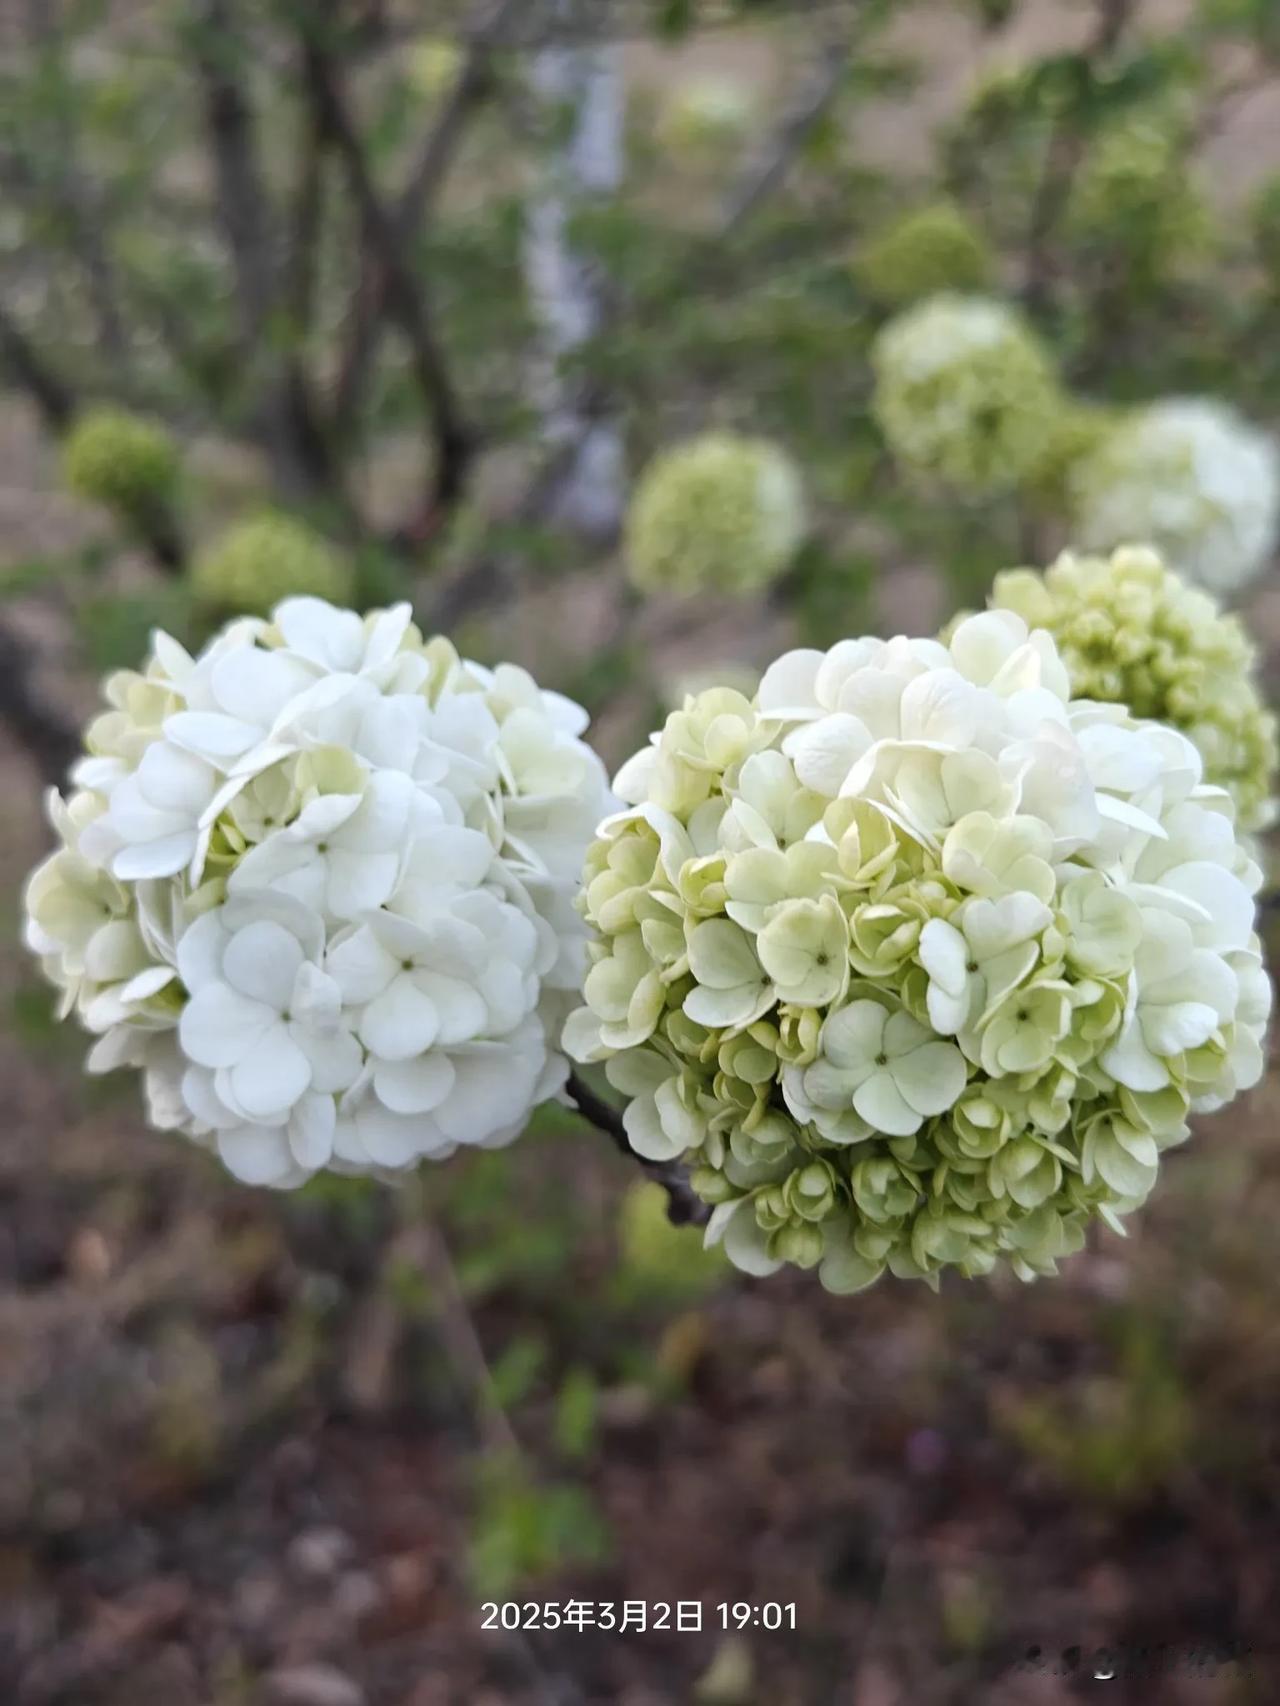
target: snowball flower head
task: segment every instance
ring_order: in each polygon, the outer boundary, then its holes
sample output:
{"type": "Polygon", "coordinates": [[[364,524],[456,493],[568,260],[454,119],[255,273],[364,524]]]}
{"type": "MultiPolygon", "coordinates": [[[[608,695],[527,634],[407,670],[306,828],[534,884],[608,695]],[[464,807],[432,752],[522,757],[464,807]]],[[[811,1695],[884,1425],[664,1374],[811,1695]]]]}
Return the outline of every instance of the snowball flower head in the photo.
{"type": "Polygon", "coordinates": [[[749,87],[740,80],[723,76],[703,76],[680,83],[664,102],[658,124],[659,138],[665,147],[679,153],[714,153],[741,142],[749,132],[757,112],[757,104],[749,87]]]}
{"type": "Polygon", "coordinates": [[[1075,538],[1084,549],[1105,550],[1138,539],[1157,547],[1168,563],[1213,593],[1230,596],[1261,572],[1274,549],[1280,510],[1280,461],[1273,443],[1229,408],[1209,399],[1176,399],[1155,403],[1123,419],[1093,453],[1079,461],[1069,479],[1075,538]]]}
{"type": "Polygon", "coordinates": [[[407,74],[411,87],[421,96],[430,101],[439,100],[454,84],[462,68],[463,53],[455,43],[445,38],[425,36],[410,45],[406,57],[407,74]]]}
{"type": "Polygon", "coordinates": [[[644,591],[750,593],[767,585],[787,567],[802,542],[806,527],[804,496],[798,472],[783,450],[769,441],[716,432],[686,442],[656,457],[641,477],[628,514],[626,540],[631,578],[644,591]]]}
{"type": "Polygon", "coordinates": [[[197,596],[214,609],[230,613],[263,614],[286,597],[307,595],[333,602],[347,599],[354,588],[351,565],[307,525],[284,513],[269,511],[235,524],[193,563],[192,579],[197,596]]]}
{"type": "Polygon", "coordinates": [[[565,1045],[582,1062],[599,1062],[624,1097],[629,1142],[645,1158],[687,1163],[693,1186],[714,1208],[707,1234],[745,1271],[765,1275],[786,1262],[816,1269],[829,1290],[856,1291],[885,1272],[933,1281],[944,1266],[983,1275],[1002,1262],[1029,1279],[1079,1247],[1093,1216],[1117,1228],[1154,1186],[1161,1152],[1186,1138],[1188,1113],[1219,1107],[1259,1077],[1270,992],[1253,923],[1260,872],[1236,838],[1229,796],[1204,781],[1199,752],[1181,733],[1113,706],[1071,699],[1068,670],[1050,634],[998,609],[962,621],[949,641],[864,638],[787,654],[768,669],[753,700],[723,688],[690,699],[615,779],[626,809],[606,821],[588,856],[582,905],[595,933],[583,1005],[566,1024],[565,1045]]]}
{"type": "Polygon", "coordinates": [[[61,993],[61,1008],[96,1034],[89,1069],[141,1068],[151,1121],[216,1150],[235,1175],[254,1183],[293,1186],[320,1169],[385,1175],[466,1145],[497,1146],[517,1137],[534,1105],[558,1090],[568,1070],[555,1039],[582,973],[584,931],[571,906],[585,847],[610,798],[599,762],[580,739],[586,715],[509,664],[491,671],[460,659],[445,639],[423,640],[405,605],[363,617],[308,597],[284,600],[270,618],[234,621],[196,657],[159,632],[144,671],[115,674],[106,684],[107,710],[90,725],[69,798],[50,796],[58,848],[28,880],[26,940],[61,993]]]}
{"type": "Polygon", "coordinates": [[[1234,800],[1238,824],[1247,831],[1262,828],[1273,816],[1271,794],[1277,760],[1277,728],[1259,688],[1256,650],[1238,617],[1223,612],[1210,595],[1187,584],[1147,547],[1124,547],[1107,558],[1064,554],[1042,575],[1025,568],[996,575],[990,606],[1015,611],[1033,626],[1052,632],[1069,675],[1072,697],[1125,704],[1135,716],[1167,723],[1183,732],[1200,750],[1206,782],[1227,790],[1234,800]]]}
{"type": "Polygon", "coordinates": [[[873,408],[890,448],[905,465],[947,483],[960,493],[978,497],[1014,487],[1033,474],[1054,445],[1056,419],[1065,407],[1050,360],[1017,314],[999,301],[942,294],[896,316],[879,334],[871,352],[876,381],[873,408]]]}
{"type": "Polygon", "coordinates": [[[1184,128],[1170,114],[1139,112],[1105,128],[1090,151],[1075,184],[1067,212],[1068,228],[1079,241],[1124,258],[1143,280],[1157,268],[1165,277],[1206,250],[1213,230],[1206,199],[1189,160],[1184,128]]]}
{"type": "Polygon", "coordinates": [[[180,464],[176,445],[167,430],[159,423],[119,408],[103,406],[89,409],[77,418],[63,446],[63,470],[67,485],[76,494],[113,510],[128,521],[144,517],[151,506],[170,498],[177,483],[180,464]]]}
{"type": "Polygon", "coordinates": [[[963,210],[955,202],[944,201],[906,212],[872,237],[855,261],[855,274],[863,289],[876,301],[893,307],[944,291],[981,290],[989,281],[995,264],[989,247],[963,210]]]}

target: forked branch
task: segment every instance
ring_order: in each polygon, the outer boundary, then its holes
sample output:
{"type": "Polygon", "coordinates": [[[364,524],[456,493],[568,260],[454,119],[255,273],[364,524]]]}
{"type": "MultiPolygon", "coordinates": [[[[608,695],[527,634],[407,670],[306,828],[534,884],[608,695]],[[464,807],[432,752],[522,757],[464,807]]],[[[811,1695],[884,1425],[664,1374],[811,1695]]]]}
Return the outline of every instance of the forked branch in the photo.
{"type": "Polygon", "coordinates": [[[583,1118],[609,1137],[621,1154],[641,1167],[652,1181],[662,1186],[668,1197],[668,1217],[675,1225],[704,1225],[710,1217],[710,1208],[692,1189],[686,1169],[674,1162],[655,1162],[640,1156],[630,1145],[620,1111],[590,1088],[577,1074],[571,1073],[566,1087],[568,1095],[583,1118]]]}

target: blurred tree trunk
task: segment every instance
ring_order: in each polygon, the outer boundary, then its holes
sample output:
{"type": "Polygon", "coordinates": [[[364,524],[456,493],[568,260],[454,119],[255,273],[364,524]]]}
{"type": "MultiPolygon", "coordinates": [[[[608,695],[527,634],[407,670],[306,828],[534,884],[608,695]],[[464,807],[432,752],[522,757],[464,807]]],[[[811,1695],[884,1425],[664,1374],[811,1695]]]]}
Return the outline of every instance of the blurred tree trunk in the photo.
{"type": "Polygon", "coordinates": [[[573,0],[556,0],[555,19],[576,27],[539,49],[530,72],[533,90],[552,132],[527,209],[524,251],[527,289],[541,330],[541,349],[532,378],[532,391],[548,447],[565,446],[566,460],[547,510],[550,516],[593,534],[610,536],[619,525],[624,501],[624,460],[620,427],[589,395],[584,380],[571,371],[574,357],[601,330],[605,317],[604,282],[594,261],[574,245],[571,227],[574,214],[591,200],[616,193],[622,179],[624,98],[620,44],[590,38],[573,0]]]}

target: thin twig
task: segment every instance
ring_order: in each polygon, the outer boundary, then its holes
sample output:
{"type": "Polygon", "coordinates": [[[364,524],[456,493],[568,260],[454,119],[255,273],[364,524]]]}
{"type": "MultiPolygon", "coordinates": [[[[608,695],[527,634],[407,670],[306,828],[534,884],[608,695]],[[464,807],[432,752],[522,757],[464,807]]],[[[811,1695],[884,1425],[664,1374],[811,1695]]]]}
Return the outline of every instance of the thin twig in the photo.
{"type": "MultiPolygon", "coordinates": [[[[68,228],[71,252],[83,273],[87,296],[97,322],[99,344],[118,375],[127,369],[130,356],[130,340],[118,301],[114,265],[104,238],[105,224],[96,185],[83,171],[80,155],[81,135],[77,102],[60,95],[47,105],[56,165],[51,188],[68,228]]],[[[27,32],[34,56],[45,61],[60,83],[67,77],[67,53],[59,0],[44,0],[42,5],[27,7],[27,32]]],[[[26,163],[14,158],[9,165],[22,179],[29,195],[35,192],[26,163]]]]}
{"type": "Polygon", "coordinates": [[[0,720],[33,759],[45,781],[57,786],[62,784],[71,765],[83,752],[78,732],[45,702],[34,686],[35,659],[31,648],[7,627],[0,627],[0,720]]]}
{"type": "Polygon", "coordinates": [[[32,399],[50,431],[60,435],[70,424],[77,406],[72,390],[56,371],[50,367],[25,334],[0,304],[0,360],[11,377],[32,399]]]}
{"type": "MultiPolygon", "coordinates": [[[[426,214],[447,175],[471,114],[485,99],[492,85],[492,56],[500,46],[509,20],[518,10],[522,0],[500,0],[472,30],[459,74],[436,122],[428,132],[391,217],[398,243],[406,248],[415,243],[426,214]]],[[[389,291],[388,273],[377,255],[365,256],[348,320],[346,345],[339,360],[333,391],[332,419],[336,430],[349,431],[359,417],[368,377],[380,338],[389,291]]]]}
{"type": "Polygon", "coordinates": [[[217,193],[218,211],[231,255],[236,282],[242,341],[247,352],[253,349],[270,314],[274,295],[275,260],[271,217],[256,155],[253,116],[239,76],[238,57],[245,49],[230,0],[197,0],[192,38],[195,63],[201,79],[217,193]]]}
{"type": "MultiPolygon", "coordinates": [[[[199,0],[191,33],[194,57],[204,91],[207,130],[214,171],[218,213],[231,256],[236,285],[241,359],[249,375],[261,365],[271,320],[289,283],[276,235],[277,217],[258,157],[255,118],[241,73],[241,60],[250,46],[232,0],[199,0]]],[[[264,383],[259,421],[282,485],[303,495],[332,494],[333,463],[315,419],[308,381],[293,347],[287,350],[278,369],[273,361],[264,383]]]]}
{"type": "Polygon", "coordinates": [[[521,1446],[500,1399],[476,1327],[468,1307],[443,1232],[429,1219],[423,1218],[400,1235],[405,1253],[418,1265],[431,1283],[437,1330],[466,1394],[484,1449],[514,1458],[521,1456],[521,1446]]]}
{"type": "MultiPolygon", "coordinates": [[[[1053,238],[1069,202],[1076,177],[1085,153],[1086,138],[1079,125],[1059,114],[1052,122],[1042,171],[1034,194],[1028,227],[1022,300],[1033,311],[1047,307],[1052,282],[1053,238]]],[[[1134,0],[1098,0],[1094,30],[1083,52],[1090,64],[1108,57],[1118,45],[1133,12],[1134,0]]]]}
{"type": "Polygon", "coordinates": [[[620,1112],[592,1089],[575,1073],[571,1073],[566,1086],[568,1095],[583,1118],[609,1137],[621,1154],[642,1168],[652,1181],[662,1186],[668,1196],[668,1217],[675,1225],[704,1225],[710,1217],[710,1208],[692,1189],[686,1169],[675,1163],[655,1162],[642,1157],[631,1147],[620,1112]]]}
{"type": "Polygon", "coordinates": [[[782,118],[774,134],[747,167],[726,198],[716,225],[716,242],[730,238],[785,177],[795,159],[827,111],[841,86],[853,51],[853,42],[847,34],[843,40],[829,40],[808,80],[782,118]]]}
{"type": "Polygon", "coordinates": [[[431,426],[435,457],[428,508],[436,519],[461,498],[474,447],[441,349],[437,342],[423,283],[418,280],[375,184],[365,148],[348,111],[337,68],[319,29],[303,26],[303,51],[307,90],[321,127],[340,155],[360,214],[366,240],[377,256],[387,280],[387,306],[398,322],[409,346],[412,367],[431,426]]]}
{"type": "MultiPolygon", "coordinates": [[[[50,432],[61,437],[72,425],[79,406],[75,393],[63,378],[51,368],[24,333],[0,305],[0,363],[35,404],[50,432]]],[[[133,518],[133,532],[165,574],[176,574],[182,571],[186,556],[183,536],[176,517],[165,501],[157,498],[133,518]]]]}

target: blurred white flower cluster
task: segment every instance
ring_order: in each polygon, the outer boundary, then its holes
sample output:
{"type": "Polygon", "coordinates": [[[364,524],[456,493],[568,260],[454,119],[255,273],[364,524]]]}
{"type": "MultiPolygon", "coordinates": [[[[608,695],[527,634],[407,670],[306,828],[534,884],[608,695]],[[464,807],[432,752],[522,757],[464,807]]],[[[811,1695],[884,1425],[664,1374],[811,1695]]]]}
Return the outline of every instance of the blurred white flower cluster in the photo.
{"type": "Polygon", "coordinates": [[[293,1186],[320,1169],[380,1173],[451,1153],[457,1145],[497,1146],[517,1137],[534,1105],[559,1090],[567,1071],[555,1037],[581,976],[582,931],[572,905],[585,849],[610,798],[599,759],[580,740],[586,713],[508,664],[491,671],[460,659],[445,639],[423,640],[406,605],[362,617],[309,597],[282,602],[270,618],[231,623],[197,657],[160,632],[143,673],[120,672],[105,684],[110,708],[91,723],[70,798],[50,800],[61,847],[32,874],[27,891],[27,941],[62,994],[62,1007],[97,1035],[89,1069],[141,1068],[152,1122],[215,1148],[232,1172],[255,1183],[293,1186]]]}
{"type": "Polygon", "coordinates": [[[667,97],[660,112],[657,134],[663,146],[676,153],[693,154],[718,152],[744,141],[758,115],[758,102],[750,86],[737,79],[720,75],[708,75],[680,83],[667,97]]]}
{"type": "Polygon", "coordinates": [[[1280,459],[1272,442],[1230,408],[1207,398],[1161,400],[1129,416],[1071,471],[1069,482],[1075,541],[1086,550],[1106,550],[1135,539],[1152,544],[1176,567],[1214,593],[1228,596],[1258,575],[1274,549],[1280,515],[1280,459]]]}

